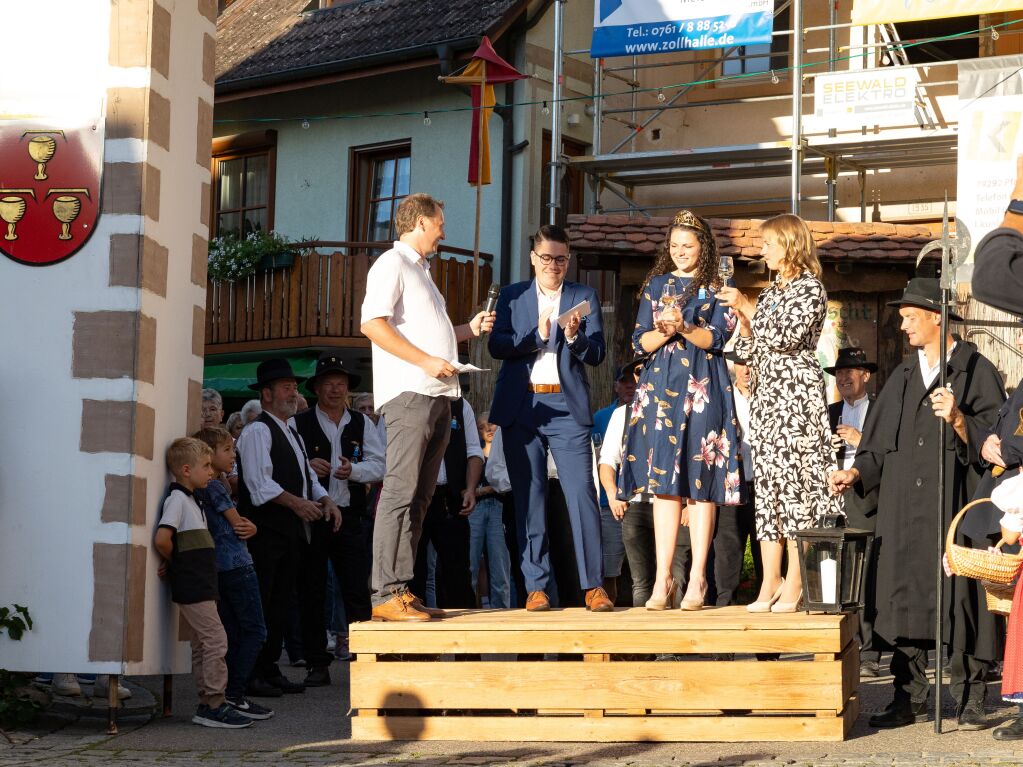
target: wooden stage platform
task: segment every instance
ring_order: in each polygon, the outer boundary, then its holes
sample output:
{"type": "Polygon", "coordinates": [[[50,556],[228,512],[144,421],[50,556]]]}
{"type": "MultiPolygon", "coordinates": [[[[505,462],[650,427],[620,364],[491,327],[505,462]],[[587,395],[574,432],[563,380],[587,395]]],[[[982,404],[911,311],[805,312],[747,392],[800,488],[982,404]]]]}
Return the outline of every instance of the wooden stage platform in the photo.
{"type": "Polygon", "coordinates": [[[593,613],[576,608],[529,614],[523,610],[451,611],[448,618],[424,623],[359,622],[350,626],[351,678],[354,740],[588,741],[836,741],[845,739],[858,713],[859,656],[854,615],[750,614],[741,606],[691,612],[620,609],[612,613],[593,613]],[[753,653],[799,654],[776,661],[758,661],[748,656],[753,653]],[[726,654],[746,655],[738,661],[720,657],[726,654]],[[678,660],[654,660],[664,654],[676,655],[678,660]]]}

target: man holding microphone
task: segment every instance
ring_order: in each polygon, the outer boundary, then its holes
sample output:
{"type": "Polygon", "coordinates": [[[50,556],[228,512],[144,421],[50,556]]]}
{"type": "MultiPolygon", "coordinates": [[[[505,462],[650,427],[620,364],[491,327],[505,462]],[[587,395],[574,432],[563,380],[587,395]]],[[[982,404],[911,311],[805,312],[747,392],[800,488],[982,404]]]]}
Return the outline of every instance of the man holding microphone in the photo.
{"type": "Polygon", "coordinates": [[[468,324],[452,327],[442,295],[430,277],[427,257],[435,253],[445,233],[443,203],[422,193],[409,195],[398,205],[394,223],[399,237],[392,248],[377,258],[368,275],[360,330],[372,341],[374,397],[387,429],[386,472],[377,510],[373,537],[372,598],[373,620],[400,621],[426,621],[444,614],[428,608],[407,588],[414,575],[414,562],[425,513],[433,494],[440,466],[450,435],[451,401],[461,395],[457,374],[457,343],[492,329],[493,313],[478,312],[468,324]]]}

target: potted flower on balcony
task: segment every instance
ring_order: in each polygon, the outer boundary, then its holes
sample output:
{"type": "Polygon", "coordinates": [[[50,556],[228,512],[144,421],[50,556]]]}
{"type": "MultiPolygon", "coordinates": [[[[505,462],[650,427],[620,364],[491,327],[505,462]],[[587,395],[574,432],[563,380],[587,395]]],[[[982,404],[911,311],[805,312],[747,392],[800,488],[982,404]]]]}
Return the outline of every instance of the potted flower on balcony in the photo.
{"type": "Polygon", "coordinates": [[[249,233],[243,239],[232,233],[209,240],[208,274],[210,278],[217,281],[232,282],[245,279],[253,274],[259,269],[269,269],[290,266],[294,261],[294,252],[289,247],[289,239],[275,232],[266,232],[257,230],[249,233]]]}

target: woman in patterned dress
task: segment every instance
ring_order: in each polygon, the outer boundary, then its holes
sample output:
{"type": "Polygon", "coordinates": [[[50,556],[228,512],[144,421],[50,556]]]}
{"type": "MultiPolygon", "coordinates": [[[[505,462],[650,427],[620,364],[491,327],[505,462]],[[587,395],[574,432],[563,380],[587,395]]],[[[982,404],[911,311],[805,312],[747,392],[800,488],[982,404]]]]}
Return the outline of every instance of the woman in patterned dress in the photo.
{"type": "Polygon", "coordinates": [[[742,502],[735,414],[730,381],[721,350],[735,328],[735,316],[718,301],[718,254],[709,225],[688,210],[678,212],[667,232],[659,257],[642,288],[633,344],[636,354],[650,355],[643,367],[632,406],[618,488],[620,499],[643,493],[652,494],[656,561],[655,584],[646,608],[660,610],[670,607],[676,586],[670,575],[680,523],[690,527],[692,564],[682,610],[700,610],[707,590],[706,563],[714,531],[715,505],[736,505],[742,502]],[[670,288],[675,289],[674,304],[670,303],[670,288]]]}
{"type": "Polygon", "coordinates": [[[786,213],[766,221],[762,227],[762,254],[769,269],[777,273],[773,284],[761,293],[756,304],[734,288],[723,288],[718,298],[737,313],[740,331],[735,351],[748,359],[752,371],[750,441],[753,454],[757,533],[763,559],[763,581],[757,600],[746,608],[751,612],[794,612],[800,604],[802,589],[794,532],[815,526],[826,512],[841,513],[841,496],[830,495],[826,476],[836,468],[827,414],[823,374],[815,352],[826,314],[827,296],[820,279],[822,273],[812,236],[803,219],[786,213]],[[785,545],[789,555],[785,578],[780,573],[785,545]]]}

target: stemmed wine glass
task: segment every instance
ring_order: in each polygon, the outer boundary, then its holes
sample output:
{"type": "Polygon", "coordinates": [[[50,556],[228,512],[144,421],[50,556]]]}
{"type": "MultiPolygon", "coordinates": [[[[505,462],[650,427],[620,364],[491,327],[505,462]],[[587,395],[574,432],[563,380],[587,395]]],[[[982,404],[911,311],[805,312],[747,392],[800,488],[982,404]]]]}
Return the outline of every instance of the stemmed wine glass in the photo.
{"type": "Polygon", "coordinates": [[[734,276],[735,271],[733,258],[730,256],[720,256],[719,259],[718,273],[723,285],[725,283],[734,276]]]}

